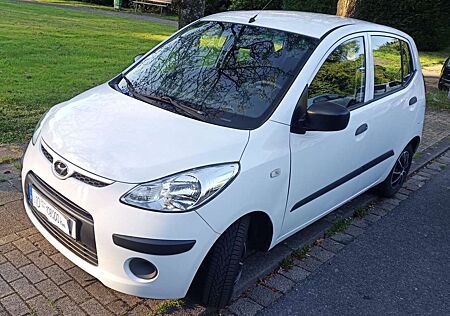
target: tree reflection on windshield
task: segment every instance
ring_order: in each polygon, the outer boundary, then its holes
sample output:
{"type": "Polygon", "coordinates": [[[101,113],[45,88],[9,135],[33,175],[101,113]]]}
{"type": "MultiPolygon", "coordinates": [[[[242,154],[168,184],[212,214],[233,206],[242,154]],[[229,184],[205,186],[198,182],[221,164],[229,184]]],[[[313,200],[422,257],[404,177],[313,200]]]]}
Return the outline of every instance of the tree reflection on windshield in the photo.
{"type": "MultiPolygon", "coordinates": [[[[301,35],[260,27],[221,22],[199,22],[175,38],[166,43],[142,61],[126,75],[133,85],[137,93],[145,96],[168,97],[207,114],[210,121],[217,124],[240,128],[253,128],[261,124],[277,104],[288,88],[316,44],[317,40],[301,35]]],[[[120,88],[126,91],[126,83],[121,83],[120,88]]]]}

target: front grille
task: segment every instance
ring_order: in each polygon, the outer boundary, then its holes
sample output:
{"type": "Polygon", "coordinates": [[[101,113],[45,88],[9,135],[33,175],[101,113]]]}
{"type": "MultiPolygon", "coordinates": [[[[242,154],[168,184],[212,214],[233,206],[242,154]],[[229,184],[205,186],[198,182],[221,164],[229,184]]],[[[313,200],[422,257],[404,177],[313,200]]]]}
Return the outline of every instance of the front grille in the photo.
{"type": "Polygon", "coordinates": [[[25,183],[28,191],[29,184],[42,195],[56,207],[68,215],[76,221],[77,233],[77,238],[76,240],[66,234],[49,222],[46,217],[34,208],[27,198],[27,200],[32,212],[42,226],[56,239],[69,250],[81,258],[90,263],[97,266],[98,262],[94,231],[94,224],[92,216],[87,212],[67,199],[57,192],[32,172],[27,175],[25,183]]]}
{"type": "Polygon", "coordinates": [[[104,187],[108,185],[108,184],[91,178],[89,177],[76,172],[74,172],[71,177],[72,177],[82,182],[95,187],[104,187]]]}
{"type": "MultiPolygon", "coordinates": [[[[95,187],[104,187],[109,185],[110,184],[97,180],[96,180],[88,176],[81,174],[77,172],[75,172],[69,177],[72,177],[82,182],[95,187]]],[[[43,154],[47,160],[52,164],[54,160],[52,155],[41,145],[41,149],[43,154]]]]}

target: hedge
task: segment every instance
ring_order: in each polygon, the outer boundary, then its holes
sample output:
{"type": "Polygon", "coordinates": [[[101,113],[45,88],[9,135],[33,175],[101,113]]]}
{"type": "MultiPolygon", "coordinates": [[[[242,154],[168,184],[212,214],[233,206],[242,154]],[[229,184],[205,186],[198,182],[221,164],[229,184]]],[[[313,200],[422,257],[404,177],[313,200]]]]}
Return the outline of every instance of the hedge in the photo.
{"type": "MultiPolygon", "coordinates": [[[[231,0],[231,4],[229,8],[231,10],[260,10],[264,8],[265,6],[269,1],[267,0],[231,0]]],[[[281,9],[283,4],[283,0],[273,0],[267,7],[266,9],[273,9],[271,10],[281,9]]]]}
{"type": "MultiPolygon", "coordinates": [[[[360,0],[360,4],[355,17],[361,19],[393,27],[401,30],[407,33],[413,37],[419,49],[424,50],[433,51],[442,49],[450,44],[450,36],[448,35],[450,31],[450,0],[368,0],[360,0]]],[[[279,9],[316,12],[331,14],[335,14],[338,0],[274,0],[269,7],[272,9],[279,9]]],[[[230,0],[232,4],[228,7],[233,10],[258,9],[263,7],[268,0],[230,0]]]]}
{"type": "MultiPolygon", "coordinates": [[[[398,28],[412,36],[420,50],[433,51],[442,49],[450,45],[450,36],[448,35],[450,31],[450,0],[360,0],[360,4],[355,17],[361,19],[398,28]]],[[[335,14],[338,0],[273,0],[267,9],[281,9],[299,11],[319,12],[329,14],[335,14]]],[[[268,0],[206,0],[206,14],[210,14],[228,10],[256,10],[261,9],[267,4],[268,0]]],[[[114,0],[81,0],[81,1],[112,6],[114,0]]],[[[176,0],[171,9],[172,13],[176,13],[176,0]]],[[[126,6],[130,0],[124,0],[126,6]]]]}
{"type": "Polygon", "coordinates": [[[388,25],[401,30],[407,33],[413,37],[419,49],[422,50],[434,51],[444,48],[449,44],[448,41],[450,26],[450,0],[399,0],[395,1],[389,0],[376,0],[378,1],[363,0],[358,11],[356,13],[357,18],[381,24],[388,25]]]}
{"type": "Polygon", "coordinates": [[[283,0],[283,9],[288,10],[300,11],[315,12],[328,14],[332,14],[332,15],[336,14],[337,6],[337,0],[283,0]]]}

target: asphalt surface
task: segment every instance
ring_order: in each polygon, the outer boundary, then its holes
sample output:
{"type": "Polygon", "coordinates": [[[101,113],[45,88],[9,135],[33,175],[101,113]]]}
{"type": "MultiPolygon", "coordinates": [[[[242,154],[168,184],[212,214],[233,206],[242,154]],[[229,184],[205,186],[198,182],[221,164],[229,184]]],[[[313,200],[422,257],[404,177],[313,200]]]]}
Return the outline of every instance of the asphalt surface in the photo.
{"type": "Polygon", "coordinates": [[[295,287],[263,312],[264,315],[380,315],[388,314],[415,315],[450,315],[450,168],[446,168],[429,181],[419,190],[413,193],[395,209],[371,227],[303,282],[295,287]]]}

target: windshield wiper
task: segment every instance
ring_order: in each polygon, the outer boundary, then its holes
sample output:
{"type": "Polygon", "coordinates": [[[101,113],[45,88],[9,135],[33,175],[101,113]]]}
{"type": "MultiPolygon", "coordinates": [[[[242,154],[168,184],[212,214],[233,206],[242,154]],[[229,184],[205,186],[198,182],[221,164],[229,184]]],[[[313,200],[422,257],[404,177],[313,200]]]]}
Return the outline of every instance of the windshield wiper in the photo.
{"type": "Polygon", "coordinates": [[[122,75],[122,79],[123,78],[127,84],[128,89],[132,96],[142,101],[149,103],[152,101],[156,101],[171,105],[177,109],[181,110],[187,114],[192,117],[200,120],[204,120],[206,115],[204,112],[194,109],[177,101],[176,101],[171,98],[167,96],[161,96],[163,97],[151,95],[149,96],[138,93],[130,80],[124,75],[122,75]]]}
{"type": "Polygon", "coordinates": [[[133,94],[135,93],[135,89],[131,81],[123,74],[121,74],[121,78],[124,79],[127,85],[127,87],[130,93],[133,94]]]}
{"type": "Polygon", "coordinates": [[[168,104],[172,105],[173,106],[178,109],[180,109],[189,115],[198,119],[204,120],[203,119],[205,118],[206,114],[205,112],[198,110],[192,108],[178,101],[172,99],[171,97],[167,96],[161,96],[161,97],[151,95],[153,96],[147,96],[148,98],[168,104]]]}

